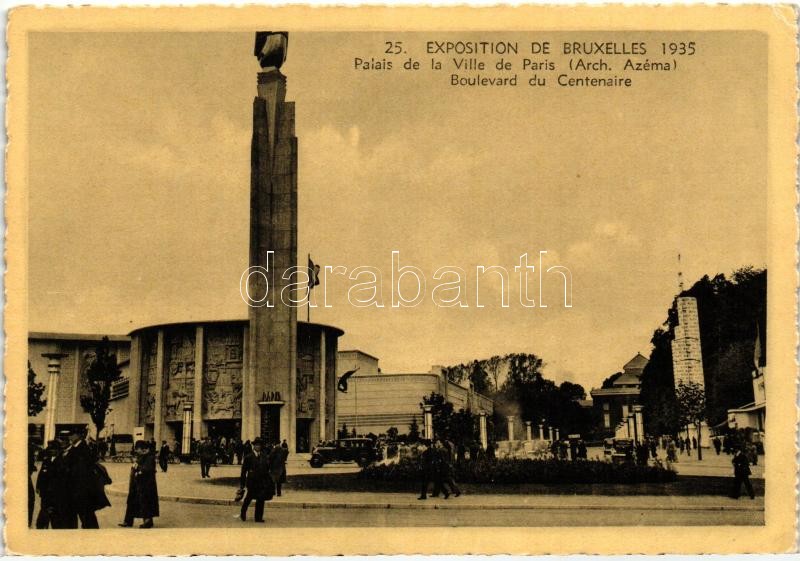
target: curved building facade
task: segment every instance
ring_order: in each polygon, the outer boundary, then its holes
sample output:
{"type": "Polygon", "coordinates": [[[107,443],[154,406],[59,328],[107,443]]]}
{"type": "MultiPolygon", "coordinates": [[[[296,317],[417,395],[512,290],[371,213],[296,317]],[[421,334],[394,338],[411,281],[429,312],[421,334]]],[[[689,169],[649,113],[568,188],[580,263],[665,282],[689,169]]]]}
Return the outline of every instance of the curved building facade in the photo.
{"type": "Polygon", "coordinates": [[[311,444],[320,439],[333,438],[335,431],[336,360],[338,339],[344,332],[337,328],[313,323],[297,322],[297,347],[294,375],[273,377],[252,365],[248,320],[177,323],[144,327],[131,332],[129,395],[136,397],[136,404],[130,409],[134,426],[143,427],[145,437],[182,443],[207,436],[241,437],[244,441],[260,436],[271,442],[285,440],[298,452],[308,451],[311,444]]]}

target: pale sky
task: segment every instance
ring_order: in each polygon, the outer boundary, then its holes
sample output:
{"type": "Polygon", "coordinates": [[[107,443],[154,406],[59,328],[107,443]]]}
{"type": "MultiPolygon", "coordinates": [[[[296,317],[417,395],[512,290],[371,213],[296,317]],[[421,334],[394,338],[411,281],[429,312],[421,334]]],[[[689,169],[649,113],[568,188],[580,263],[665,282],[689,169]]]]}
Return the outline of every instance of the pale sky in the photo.
{"type": "MultiPolygon", "coordinates": [[[[455,88],[448,85],[448,72],[354,71],[354,56],[383,58],[384,40],[402,40],[425,62],[424,41],[446,38],[446,34],[290,33],[287,63],[287,99],[296,102],[296,131],[299,141],[299,262],[309,253],[320,265],[373,266],[383,270],[383,309],[357,309],[346,302],[349,281],[331,280],[326,287],[332,308],[312,310],[312,319],[344,329],[339,349],[358,348],[379,357],[384,372],[413,371],[511,352],[532,352],[543,357],[547,376],[596,387],[637,352],[649,355],[649,340],[677,292],[677,253],[681,251],[686,281],[766,262],[766,38],[755,33],[686,35],[700,45],[696,58],[679,62],[679,71],[633,75],[637,85],[631,89],[455,88]],[[457,265],[468,272],[469,308],[437,308],[428,297],[418,308],[391,309],[391,250],[427,274],[429,297],[436,268],[457,265]],[[558,275],[545,280],[544,308],[521,308],[513,269],[522,253],[536,254],[548,250],[546,265],[563,264],[573,273],[573,308],[560,305],[558,275]],[[475,265],[502,265],[512,273],[511,307],[499,308],[497,287],[480,285],[486,307],[475,307],[475,265]]],[[[138,33],[36,34],[30,34],[30,331],[125,333],[142,326],[166,322],[247,318],[247,309],[239,294],[239,278],[247,266],[250,136],[258,63],[252,55],[253,34],[138,33]]],[[[530,34],[452,34],[459,39],[530,40],[530,34]]],[[[551,41],[598,39],[601,34],[549,33],[551,41]]],[[[632,33],[612,39],[662,41],[660,34],[632,33]]]]}

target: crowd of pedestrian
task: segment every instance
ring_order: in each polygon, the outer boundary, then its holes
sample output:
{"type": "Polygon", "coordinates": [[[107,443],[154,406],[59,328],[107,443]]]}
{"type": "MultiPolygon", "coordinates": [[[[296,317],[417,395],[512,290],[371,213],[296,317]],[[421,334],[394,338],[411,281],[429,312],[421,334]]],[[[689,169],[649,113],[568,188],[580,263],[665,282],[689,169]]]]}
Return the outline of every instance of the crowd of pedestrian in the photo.
{"type": "MultiPolygon", "coordinates": [[[[87,529],[99,528],[96,511],[111,506],[103,488],[112,482],[105,468],[101,463],[97,446],[87,440],[84,431],[77,429],[70,432],[67,442],[52,439],[40,455],[41,463],[39,467],[34,492],[40,499],[40,509],[34,526],[39,529],[75,529],[79,527],[87,529]]],[[[34,500],[29,500],[29,525],[32,523],[34,500]]],[[[32,461],[29,471],[33,473],[36,469],[32,461]]]]}
{"type": "Polygon", "coordinates": [[[456,447],[450,442],[445,442],[440,439],[436,439],[431,443],[423,443],[421,452],[419,456],[420,466],[420,491],[419,500],[426,500],[428,496],[428,490],[431,483],[433,484],[431,497],[438,497],[441,493],[447,500],[452,493],[455,497],[460,496],[461,492],[456,483],[454,465],[457,453],[456,447]]]}

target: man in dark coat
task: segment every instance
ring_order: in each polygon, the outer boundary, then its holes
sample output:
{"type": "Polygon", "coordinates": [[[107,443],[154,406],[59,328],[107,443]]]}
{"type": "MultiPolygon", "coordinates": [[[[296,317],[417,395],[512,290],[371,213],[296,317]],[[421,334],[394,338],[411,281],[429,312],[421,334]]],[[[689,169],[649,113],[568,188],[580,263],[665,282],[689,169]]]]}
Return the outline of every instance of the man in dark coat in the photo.
{"type": "MultiPolygon", "coordinates": [[[[419,457],[420,483],[420,495],[417,500],[427,500],[427,492],[429,483],[434,480],[434,474],[435,464],[434,459],[435,453],[431,445],[426,445],[419,457]]],[[[437,488],[433,491],[436,492],[437,488]]]]}
{"type": "Polygon", "coordinates": [[[216,457],[216,448],[212,441],[207,437],[205,437],[198,447],[198,452],[200,459],[201,472],[202,478],[210,477],[210,468],[216,457]]]}
{"type": "Polygon", "coordinates": [[[286,462],[288,455],[288,450],[276,444],[268,453],[270,469],[270,475],[274,482],[276,487],[276,496],[280,497],[282,494],[282,484],[286,482],[286,462]]]}
{"type": "Polygon", "coordinates": [[[156,477],[156,468],[155,455],[152,449],[152,445],[144,441],[138,441],[134,448],[136,462],[131,469],[128,498],[124,521],[118,526],[127,527],[132,527],[135,518],[143,518],[143,523],[138,527],[143,528],[153,528],[153,518],[159,516],[159,504],[156,477]]]}
{"type": "Polygon", "coordinates": [[[59,528],[63,525],[64,508],[66,503],[65,488],[65,482],[63,478],[63,470],[61,460],[61,451],[58,441],[51,440],[42,455],[42,461],[36,483],[35,490],[40,499],[40,509],[36,521],[36,529],[59,528]]]}
{"type": "Polygon", "coordinates": [[[162,471],[162,472],[166,472],[168,468],[170,449],[166,441],[162,441],[161,447],[159,451],[158,458],[159,465],[162,471]]]}
{"type": "Polygon", "coordinates": [[[263,514],[265,501],[271,500],[274,494],[275,484],[270,475],[270,464],[269,459],[263,448],[263,441],[260,437],[255,439],[252,444],[253,450],[243,460],[240,479],[240,489],[246,489],[240,513],[240,519],[246,522],[246,513],[251,502],[255,500],[255,522],[264,523],[263,514]]]}
{"type": "Polygon", "coordinates": [[[99,527],[95,511],[111,505],[103,490],[103,482],[99,480],[99,474],[95,467],[97,461],[85,441],[82,431],[76,429],[71,432],[69,436],[70,445],[64,452],[62,459],[65,473],[65,481],[68,492],[68,498],[65,510],[65,523],[67,528],[76,528],[79,519],[83,529],[95,529],[99,527]]]}
{"type": "Polygon", "coordinates": [[[740,495],[741,485],[744,485],[751,499],[755,498],[753,487],[749,479],[751,472],[749,465],[749,461],[740,447],[735,452],[732,461],[734,468],[734,485],[733,492],[731,496],[733,498],[738,499],[740,495]]]}

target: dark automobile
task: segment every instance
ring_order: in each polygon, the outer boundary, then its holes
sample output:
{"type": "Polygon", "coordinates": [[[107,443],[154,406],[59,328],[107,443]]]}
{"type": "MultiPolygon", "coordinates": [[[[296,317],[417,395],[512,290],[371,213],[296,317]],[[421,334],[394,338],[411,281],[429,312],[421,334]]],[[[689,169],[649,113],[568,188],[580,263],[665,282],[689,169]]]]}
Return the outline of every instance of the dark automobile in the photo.
{"type": "Polygon", "coordinates": [[[368,438],[346,438],[334,441],[330,441],[319,445],[314,448],[309,462],[312,468],[319,468],[328,463],[355,462],[362,467],[370,464],[376,459],[377,455],[373,441],[368,438]]]}

